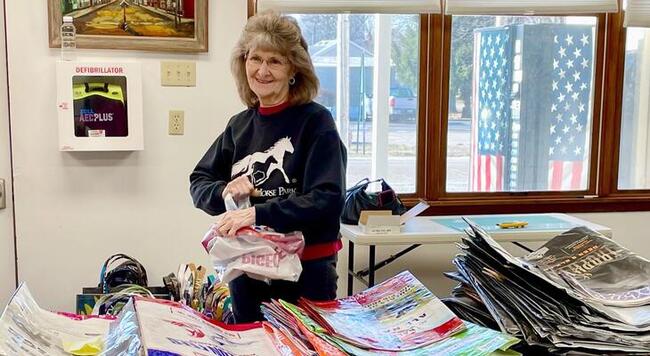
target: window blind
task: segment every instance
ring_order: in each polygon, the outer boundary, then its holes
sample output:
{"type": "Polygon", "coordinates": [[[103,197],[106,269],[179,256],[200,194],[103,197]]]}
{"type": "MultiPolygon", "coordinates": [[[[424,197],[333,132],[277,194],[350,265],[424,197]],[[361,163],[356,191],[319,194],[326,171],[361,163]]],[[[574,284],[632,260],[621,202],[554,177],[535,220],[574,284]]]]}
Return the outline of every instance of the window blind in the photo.
{"type": "MultiPolygon", "coordinates": [[[[446,0],[446,6],[445,13],[455,15],[535,15],[564,14],[576,14],[593,13],[614,12],[618,12],[618,5],[617,0],[488,0],[446,0]]],[[[649,0],[636,0],[640,2],[648,2],[649,0]]]]}
{"type": "Polygon", "coordinates": [[[625,12],[624,22],[624,26],[629,27],[650,27],[650,0],[627,0],[627,6],[625,12]]]}
{"type": "Polygon", "coordinates": [[[259,12],[270,9],[286,13],[386,13],[397,14],[420,13],[441,13],[441,5],[440,0],[317,0],[257,0],[257,7],[259,12]]]}

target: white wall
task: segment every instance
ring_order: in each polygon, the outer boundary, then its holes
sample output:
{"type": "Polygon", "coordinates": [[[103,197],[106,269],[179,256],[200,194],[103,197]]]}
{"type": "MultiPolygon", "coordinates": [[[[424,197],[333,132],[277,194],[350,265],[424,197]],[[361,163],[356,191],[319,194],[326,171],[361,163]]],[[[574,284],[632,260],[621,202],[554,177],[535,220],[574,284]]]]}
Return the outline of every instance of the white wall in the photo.
{"type": "MultiPolygon", "coordinates": [[[[151,284],[160,285],[162,276],[175,271],[179,263],[193,261],[210,265],[199,243],[211,220],[208,216],[193,208],[188,192],[188,174],[208,146],[224,127],[229,117],[242,109],[229,70],[229,54],[246,19],[246,0],[210,0],[210,50],[208,54],[193,55],[91,50],[80,51],[79,57],[90,60],[137,60],[143,64],[145,151],[129,153],[61,153],[57,149],[55,62],[58,58],[58,50],[47,48],[47,10],[44,1],[8,1],[8,24],[11,106],[15,167],[17,236],[18,240],[19,279],[27,281],[37,300],[46,308],[71,311],[74,307],[74,296],[82,287],[96,284],[101,263],[110,253],[123,252],[138,258],[148,269],[151,284]],[[159,61],[170,59],[197,60],[197,88],[160,88],[159,61]],[[166,120],[169,108],[186,110],[185,136],[168,137],[166,120]]],[[[450,258],[457,252],[455,246],[423,247],[377,273],[380,281],[404,269],[410,269],[440,296],[447,295],[454,284],[441,277],[442,272],[451,269],[450,258]]],[[[579,216],[613,228],[615,239],[646,256],[650,256],[650,247],[645,241],[646,221],[650,220],[650,213],[618,213],[614,214],[584,214],[579,216]]],[[[339,257],[340,285],[339,294],[345,293],[346,252],[339,257]]],[[[398,249],[379,249],[378,256],[383,257],[398,249]]],[[[360,259],[366,255],[364,251],[356,250],[360,259]]]]}
{"type": "Polygon", "coordinates": [[[142,63],[145,149],[139,152],[58,152],[55,64],[60,51],[48,48],[47,7],[44,1],[7,1],[11,104],[15,167],[17,244],[19,264],[19,279],[27,282],[35,296],[45,307],[73,311],[75,294],[83,287],[97,284],[100,266],[106,257],[117,252],[123,252],[139,259],[147,267],[151,285],[161,285],[163,275],[176,271],[178,264],[193,261],[206,265],[210,262],[199,243],[212,219],[192,206],[188,190],[188,175],[202,154],[222,130],[230,116],[242,109],[229,70],[229,56],[246,18],[246,0],[209,0],[209,53],[192,55],[101,50],[80,50],[79,59],[115,61],[136,60],[142,63]],[[197,61],[197,86],[193,88],[161,88],[160,83],[160,60],[178,60],[197,61]],[[167,136],[167,112],[171,109],[185,109],[185,136],[167,136]]]}
{"type": "Polygon", "coordinates": [[[14,266],[15,262],[14,247],[14,242],[11,194],[11,174],[9,146],[9,130],[6,67],[6,58],[4,49],[5,41],[3,8],[2,7],[3,1],[0,1],[0,177],[6,180],[7,205],[6,209],[0,210],[0,312],[15,287],[15,271],[14,266]]]}

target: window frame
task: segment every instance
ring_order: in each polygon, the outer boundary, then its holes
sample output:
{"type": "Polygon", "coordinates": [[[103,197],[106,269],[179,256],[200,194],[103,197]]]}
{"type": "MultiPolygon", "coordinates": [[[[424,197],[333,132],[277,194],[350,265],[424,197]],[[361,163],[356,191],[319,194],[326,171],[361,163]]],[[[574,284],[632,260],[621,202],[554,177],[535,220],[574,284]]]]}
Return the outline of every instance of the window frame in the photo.
{"type": "Polygon", "coordinates": [[[650,198],[650,189],[618,189],[621,133],[623,109],[623,99],[625,68],[625,58],[627,34],[627,29],[623,26],[625,13],[621,12],[610,18],[614,25],[610,34],[611,58],[612,65],[606,67],[607,73],[605,86],[616,89],[606,93],[604,110],[611,118],[603,128],[603,140],[601,158],[601,165],[606,168],[603,173],[604,177],[602,189],[608,196],[620,199],[635,199],[650,198]]]}
{"type": "MultiPolygon", "coordinates": [[[[588,183],[587,189],[579,191],[472,192],[446,192],[448,107],[450,72],[452,15],[436,14],[420,14],[420,72],[418,99],[417,147],[416,170],[416,193],[399,195],[407,206],[411,206],[422,200],[428,201],[430,208],[426,211],[426,215],[448,215],[504,213],[583,212],[641,211],[650,210],[650,189],[618,190],[618,169],[623,87],[625,44],[625,30],[623,26],[623,9],[616,13],[600,14],[555,14],[542,16],[596,16],[596,46],[594,56],[594,83],[592,127],[588,183]]],[[[256,0],[248,0],[248,17],[255,14],[256,0]]]]}

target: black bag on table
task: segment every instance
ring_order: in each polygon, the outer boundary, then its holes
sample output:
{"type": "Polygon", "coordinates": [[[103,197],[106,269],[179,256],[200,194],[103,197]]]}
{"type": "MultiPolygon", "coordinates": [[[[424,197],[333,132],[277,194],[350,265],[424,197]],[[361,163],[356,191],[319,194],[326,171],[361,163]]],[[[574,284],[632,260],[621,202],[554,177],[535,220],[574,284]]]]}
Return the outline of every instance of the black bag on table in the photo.
{"type": "Polygon", "coordinates": [[[391,210],[393,215],[401,215],[407,210],[394,191],[385,181],[383,178],[371,181],[367,178],[364,178],[351,188],[347,190],[345,201],[341,218],[341,222],[345,224],[358,224],[360,214],[362,210],[391,210]],[[368,193],[366,190],[369,184],[381,181],[381,191],[368,193]]]}

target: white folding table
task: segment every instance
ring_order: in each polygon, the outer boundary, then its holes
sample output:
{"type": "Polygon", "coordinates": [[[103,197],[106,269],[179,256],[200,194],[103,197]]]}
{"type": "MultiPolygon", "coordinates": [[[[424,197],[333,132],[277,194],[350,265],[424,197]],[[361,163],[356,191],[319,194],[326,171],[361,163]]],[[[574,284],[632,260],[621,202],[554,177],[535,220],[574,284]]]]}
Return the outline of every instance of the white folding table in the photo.
{"type": "MultiPolygon", "coordinates": [[[[341,224],[341,235],[348,240],[347,292],[350,296],[353,291],[353,277],[369,287],[375,286],[375,272],[403,255],[424,244],[452,244],[460,241],[466,234],[458,224],[454,225],[450,224],[450,220],[462,218],[460,216],[419,216],[409,220],[402,226],[400,234],[364,234],[358,225],[341,224]],[[380,262],[375,262],[375,247],[383,245],[411,245],[406,248],[380,262]],[[354,250],[356,245],[369,246],[368,267],[355,272],[354,250]]],[[[610,228],[589,222],[570,215],[558,213],[543,214],[464,215],[464,217],[478,221],[488,219],[508,221],[518,220],[523,221],[550,221],[546,224],[538,223],[523,228],[511,229],[501,229],[488,231],[497,242],[509,242],[528,250],[522,243],[545,241],[574,227],[585,226],[591,229],[611,238],[612,233],[610,228]]]]}

